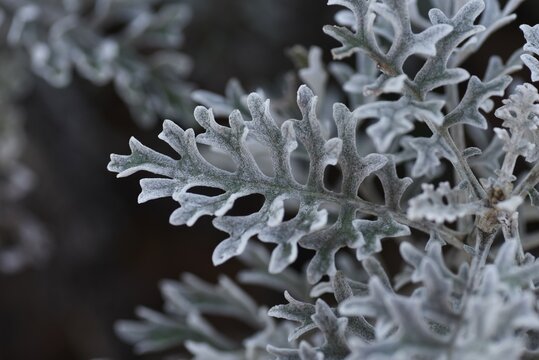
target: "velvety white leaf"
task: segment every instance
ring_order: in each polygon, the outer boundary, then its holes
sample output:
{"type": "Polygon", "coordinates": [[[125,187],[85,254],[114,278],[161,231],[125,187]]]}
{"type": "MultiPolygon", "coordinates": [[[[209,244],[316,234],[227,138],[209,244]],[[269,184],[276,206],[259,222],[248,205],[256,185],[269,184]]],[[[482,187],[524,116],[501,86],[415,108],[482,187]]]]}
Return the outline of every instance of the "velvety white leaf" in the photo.
{"type": "Polygon", "coordinates": [[[415,76],[414,81],[419,88],[421,93],[425,94],[430,91],[441,86],[449,84],[455,84],[466,80],[469,76],[468,72],[461,68],[448,68],[448,62],[455,49],[461,42],[479,32],[485,28],[474,24],[475,20],[483,10],[485,6],[483,0],[473,0],[465,3],[451,19],[439,9],[431,9],[429,12],[430,21],[434,24],[439,25],[443,24],[451,27],[451,32],[436,43],[436,56],[428,58],[425,63],[415,76]]]}
{"type": "Polygon", "coordinates": [[[436,190],[432,184],[422,184],[423,193],[413,198],[409,201],[409,205],[407,213],[410,218],[415,219],[425,219],[439,223],[447,222],[452,222],[459,218],[464,216],[481,214],[485,209],[483,204],[466,199],[462,202],[461,197],[466,196],[466,192],[464,191],[465,185],[462,184],[457,187],[452,189],[448,182],[441,182],[436,190]]]}
{"type": "MultiPolygon", "coordinates": [[[[243,252],[250,238],[257,235],[261,241],[276,244],[269,265],[270,272],[281,272],[297,258],[297,245],[318,251],[308,268],[308,281],[315,282],[325,274],[334,275],[334,255],[340,248],[348,246],[357,249],[362,258],[381,249],[380,240],[386,237],[404,236],[410,232],[407,226],[401,225],[388,214],[375,221],[358,220],[356,213],[365,203],[357,197],[358,189],[366,177],[385,167],[379,174],[387,194],[386,204],[397,211],[400,199],[410,180],[397,178],[393,162],[389,166],[387,157],[376,154],[361,157],[357,151],[355,127],[360,120],[343,105],[335,104],[334,117],[338,130],[338,138],[326,139],[323,135],[316,111],[316,96],[306,87],[300,87],[297,100],[303,119],[285,121],[279,128],[272,116],[269,103],[256,94],[250,94],[247,103],[251,119],[246,121],[238,110],[231,113],[229,127],[218,124],[210,110],[200,107],[195,110],[195,118],[206,131],[195,137],[192,130],[185,131],[170,121],[166,121],[160,138],[168,143],[181,157],[179,161],[149,149],[133,139],[130,144],[133,153],[128,156],[113,155],[108,169],[124,176],[143,170],[171,179],[142,179],[141,201],[170,196],[182,206],[171,215],[171,223],[192,225],[201,215],[215,216],[214,226],[230,235],[215,248],[213,262],[219,264],[243,252]],[[344,176],[342,195],[357,200],[357,204],[342,206],[339,222],[326,227],[327,211],[319,208],[329,197],[342,196],[325,189],[324,172],[327,166],[339,164],[344,176]],[[226,216],[236,199],[252,194],[262,194],[266,198],[262,208],[256,212],[243,216],[226,216]],[[309,159],[309,170],[306,184],[299,183],[292,174],[290,156],[299,141],[304,146],[309,159]],[[234,173],[210,164],[199,152],[196,143],[205,144],[229,157],[238,167],[234,173]],[[273,177],[262,172],[247,146],[248,135],[267,150],[272,160],[273,177]],[[299,199],[300,210],[294,218],[283,222],[284,201],[288,199],[299,199]],[[188,193],[189,189],[198,186],[214,187],[224,191],[222,195],[210,196],[188,193]],[[382,233],[376,234],[376,229],[383,229],[382,233]]],[[[439,108],[439,103],[426,103],[425,108],[417,103],[415,112],[430,112],[432,107],[439,108]]]]}
{"type": "MultiPolygon", "coordinates": [[[[530,52],[535,55],[539,55],[539,28],[538,24],[533,27],[526,25],[521,25],[520,28],[523,32],[525,38],[527,42],[524,46],[524,51],[530,52]]],[[[536,58],[532,55],[528,54],[524,54],[520,57],[525,64],[531,71],[532,79],[534,82],[539,80],[539,73],[538,62],[536,58]]]]}
{"type": "Polygon", "coordinates": [[[504,142],[504,149],[508,152],[516,153],[524,157],[527,161],[532,162],[536,161],[539,157],[539,133],[538,129],[539,123],[539,95],[537,89],[532,85],[527,83],[522,85],[517,86],[513,94],[507,99],[503,100],[503,106],[496,110],[495,115],[503,121],[502,125],[506,128],[510,130],[510,134],[503,130],[497,132],[498,137],[504,142]]]}

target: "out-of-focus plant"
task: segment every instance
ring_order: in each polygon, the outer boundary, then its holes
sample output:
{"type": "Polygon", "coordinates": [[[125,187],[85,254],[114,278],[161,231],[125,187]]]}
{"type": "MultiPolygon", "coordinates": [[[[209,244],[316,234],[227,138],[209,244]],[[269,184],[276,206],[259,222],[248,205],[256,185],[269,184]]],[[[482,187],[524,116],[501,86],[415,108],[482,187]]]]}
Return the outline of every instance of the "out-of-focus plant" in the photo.
{"type": "Polygon", "coordinates": [[[329,0],[329,4],[344,7],[336,16],[338,26],[325,26],[324,31],[342,44],[332,52],[336,60],[355,58],[355,66],[339,61],[324,65],[319,48],[291,50],[299,69],[297,77],[304,83],[297,92],[295,109],[286,96],[270,106],[262,91],[246,96],[237,82],[231,82],[224,96],[198,91],[193,96],[202,105],[195,110],[195,119],[204,129],[200,134],[165,120],[160,136],[178,155],[164,155],[131,138],[131,155],[112,155],[108,168],[122,178],[143,170],[158,176],[142,178],[139,202],[170,197],[181,205],[169,218],[172,225],[193,225],[201,216],[211,215],[215,227],[229,235],[214,250],[213,262],[217,265],[239,255],[249,269],[239,274],[239,281],[285,291],[286,304],[265,310],[225,277],[215,287],[187,275],[182,282],[164,282],[161,289],[166,302],[163,314],[140,307],[137,321],[119,321],[116,332],[140,353],[185,347],[194,359],[364,360],[375,359],[516,359],[537,356],[539,321],[535,286],[539,280],[539,263],[528,251],[538,243],[525,229],[537,218],[539,171],[539,123],[538,90],[531,84],[518,84],[497,110],[493,98],[503,96],[523,60],[536,80],[539,76],[539,27],[521,26],[528,43],[504,63],[497,55],[491,58],[484,74],[472,75],[461,66],[498,29],[513,21],[521,0],[445,0],[329,0]],[[382,240],[392,238],[400,242],[401,270],[392,281],[377,258],[383,258],[382,240]],[[254,329],[254,335],[239,340],[232,332],[220,333],[210,325],[211,315],[224,315],[241,321],[254,329]],[[262,208],[242,217],[227,214],[237,199],[256,194],[264,196],[262,208]],[[315,251],[302,272],[290,270],[301,248],[315,251]],[[199,191],[201,186],[221,190],[212,197],[199,191]],[[489,127],[490,113],[502,121],[501,127],[489,127]],[[270,255],[254,238],[273,247],[270,255]],[[291,330],[286,341],[280,336],[287,327],[291,330]],[[466,82],[466,91],[461,95],[458,85],[466,82]],[[332,86],[331,75],[340,86],[332,86]]]}
{"type": "Polygon", "coordinates": [[[138,124],[145,127],[153,125],[159,118],[168,117],[178,119],[191,117],[186,115],[190,110],[190,86],[183,80],[191,69],[191,59],[177,50],[183,40],[182,31],[190,19],[190,9],[177,1],[157,0],[1,0],[0,5],[0,14],[3,21],[2,32],[5,37],[3,45],[17,50],[21,61],[27,64],[35,73],[53,86],[62,87],[69,85],[75,69],[79,75],[97,85],[102,85],[112,82],[118,93],[127,105],[138,124]]]}
{"type": "Polygon", "coordinates": [[[14,102],[17,96],[24,91],[28,81],[23,70],[11,53],[3,51],[0,56],[0,205],[1,212],[0,223],[0,272],[9,273],[16,272],[26,267],[39,265],[47,258],[50,247],[50,242],[43,226],[21,203],[21,199],[31,191],[34,185],[34,177],[32,171],[22,162],[21,158],[26,142],[22,116],[14,102]],[[19,80],[13,82],[13,77],[19,80]]]}
{"type": "Polygon", "coordinates": [[[130,110],[133,118],[141,127],[151,127],[159,118],[166,117],[191,122],[191,85],[184,80],[191,70],[191,60],[178,50],[183,40],[182,31],[190,19],[190,8],[176,1],[152,0],[0,0],[0,50],[1,54],[0,113],[0,159],[2,216],[0,222],[0,271],[12,272],[44,259],[48,253],[43,230],[18,201],[32,186],[32,171],[22,164],[20,158],[24,150],[25,136],[21,113],[15,104],[31,87],[30,71],[54,87],[64,87],[70,84],[75,73],[99,86],[111,83],[130,110]]]}

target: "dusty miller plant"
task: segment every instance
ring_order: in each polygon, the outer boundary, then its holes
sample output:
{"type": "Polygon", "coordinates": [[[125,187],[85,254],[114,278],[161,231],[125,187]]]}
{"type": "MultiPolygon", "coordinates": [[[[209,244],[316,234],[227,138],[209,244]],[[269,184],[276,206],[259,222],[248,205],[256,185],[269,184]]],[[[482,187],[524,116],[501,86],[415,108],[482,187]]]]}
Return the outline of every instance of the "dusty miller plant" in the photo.
{"type": "Polygon", "coordinates": [[[19,201],[33,187],[32,170],[21,161],[26,141],[22,113],[17,106],[17,101],[28,92],[32,82],[28,70],[54,87],[67,87],[72,81],[75,71],[82,77],[99,86],[112,83],[120,96],[125,102],[137,124],[143,127],[152,126],[161,117],[182,118],[190,123],[191,116],[186,116],[191,103],[189,95],[191,87],[184,79],[191,69],[191,60],[177,50],[183,40],[182,31],[190,17],[190,8],[181,3],[163,0],[0,0],[0,114],[0,203],[2,207],[0,226],[0,272],[13,272],[43,262],[49,252],[50,244],[42,225],[19,201]]]}
{"type": "Polygon", "coordinates": [[[15,99],[23,91],[28,82],[20,66],[11,53],[0,50],[0,180],[0,210],[2,214],[0,218],[0,273],[14,273],[27,267],[41,265],[47,258],[50,251],[50,241],[43,225],[35,215],[24,206],[22,200],[34,188],[35,178],[32,171],[23,161],[22,157],[27,141],[24,129],[23,117],[20,110],[16,105],[15,99]],[[13,81],[13,75],[17,75],[17,81],[13,81]]]}
{"type": "Polygon", "coordinates": [[[113,84],[119,95],[130,109],[134,119],[142,126],[150,126],[163,117],[178,118],[185,115],[188,107],[190,86],[182,79],[190,72],[191,63],[188,57],[177,50],[183,41],[183,29],[190,19],[190,9],[185,5],[176,1],[157,0],[0,0],[0,16],[2,27],[2,46],[10,49],[20,56],[20,61],[28,65],[34,73],[56,87],[64,87],[70,84],[74,70],[82,77],[97,85],[113,84]]]}
{"type": "Polygon", "coordinates": [[[171,157],[146,147],[134,138],[130,140],[131,155],[112,155],[108,168],[122,178],[143,170],[157,176],[142,178],[139,202],[170,197],[181,205],[169,218],[172,225],[192,225],[203,215],[213,216],[213,226],[229,235],[213,251],[215,266],[237,256],[247,265],[236,280],[283,291],[286,303],[268,308],[258,304],[227,276],[213,286],[192,275],[160,284],[165,303],[163,312],[138,307],[138,321],[118,321],[116,331],[140,353],[186,348],[194,359],[362,360],[367,359],[509,359],[532,358],[537,355],[539,323],[535,285],[539,279],[539,264],[529,250],[537,245],[537,235],[527,229],[537,217],[539,170],[539,94],[534,85],[513,80],[511,75],[525,64],[531,71],[533,81],[539,79],[539,27],[521,26],[527,44],[504,63],[498,56],[491,57],[483,74],[472,75],[460,66],[497,30],[515,19],[514,11],[522,1],[474,0],[464,1],[330,0],[328,4],[343,7],[336,17],[337,26],[325,26],[324,31],[341,43],[332,53],[335,61],[355,57],[355,66],[339,61],[324,65],[319,48],[292,50],[299,68],[298,78],[306,84],[299,87],[295,109],[285,97],[271,104],[260,91],[246,96],[237,82],[230,82],[226,96],[197,91],[193,97],[205,106],[197,107],[193,115],[204,131],[197,133],[165,120],[160,138],[177,153],[171,157]],[[392,280],[384,268],[383,241],[398,241],[403,267],[392,280]],[[209,319],[215,314],[239,320],[253,329],[253,334],[238,340],[231,331],[216,328],[209,319]],[[256,193],[264,196],[261,209],[243,217],[227,215],[236,200],[256,193]],[[301,272],[291,268],[302,247],[314,254],[301,272]],[[196,190],[202,186],[222,191],[211,197],[196,190]],[[299,203],[297,212],[285,218],[288,203],[299,203]],[[493,98],[507,94],[497,110],[493,98]],[[418,70],[403,69],[408,59],[418,70]]]}

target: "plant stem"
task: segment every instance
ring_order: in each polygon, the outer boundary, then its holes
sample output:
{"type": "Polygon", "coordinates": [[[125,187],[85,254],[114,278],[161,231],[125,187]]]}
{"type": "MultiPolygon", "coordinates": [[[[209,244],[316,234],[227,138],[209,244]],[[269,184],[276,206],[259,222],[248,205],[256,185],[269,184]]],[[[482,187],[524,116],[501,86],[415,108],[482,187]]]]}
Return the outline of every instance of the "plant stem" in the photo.
{"type": "Polygon", "coordinates": [[[484,225],[487,223],[493,225],[490,231],[484,231],[478,226],[475,231],[476,239],[475,254],[472,261],[467,285],[462,297],[462,306],[460,310],[460,317],[455,327],[450,340],[450,348],[448,354],[448,360],[453,360],[454,355],[453,351],[461,329],[466,319],[466,312],[470,295],[473,294],[479,283],[480,276],[484,268],[493,242],[497,233],[499,227],[491,223],[490,216],[488,213],[477,222],[484,225]]]}
{"type": "MultiPolygon", "coordinates": [[[[437,126],[428,119],[424,118],[421,121],[425,122],[433,134],[438,134],[442,139],[447,150],[450,151],[453,159],[449,159],[454,167],[460,179],[468,181],[472,188],[472,194],[476,200],[481,200],[487,198],[487,194],[479,182],[462,153],[462,152],[455,143],[447,128],[437,126]]],[[[424,101],[424,97],[420,95],[416,85],[412,83],[413,84],[407,84],[408,94],[418,101],[424,101]]]]}
{"type": "Polygon", "coordinates": [[[501,177],[503,181],[509,182],[513,174],[517,159],[518,159],[518,153],[514,151],[508,151],[505,156],[504,159],[501,169],[501,177]]]}
{"type": "Polygon", "coordinates": [[[481,185],[464,157],[453,140],[447,129],[442,129],[438,128],[438,134],[440,134],[445,143],[451,151],[453,156],[455,156],[456,160],[450,160],[453,165],[459,176],[462,180],[467,180],[472,188],[474,197],[478,200],[481,200],[487,198],[487,194],[481,185]]]}
{"type": "Polygon", "coordinates": [[[539,182],[539,162],[537,162],[524,178],[518,185],[513,192],[513,195],[518,195],[522,197],[526,197],[528,192],[539,182]]]}
{"type": "Polygon", "coordinates": [[[503,223],[502,229],[505,241],[507,242],[512,241],[516,242],[518,247],[517,252],[517,260],[520,265],[524,261],[524,251],[519,232],[519,221],[518,212],[513,212],[515,213],[510,214],[502,220],[502,225],[503,223]]]}
{"type": "Polygon", "coordinates": [[[470,273],[470,277],[468,283],[468,290],[473,290],[476,286],[480,275],[486,263],[491,247],[500,226],[496,226],[493,230],[487,232],[477,227],[476,234],[476,243],[475,250],[476,252],[471,264],[470,273]]]}

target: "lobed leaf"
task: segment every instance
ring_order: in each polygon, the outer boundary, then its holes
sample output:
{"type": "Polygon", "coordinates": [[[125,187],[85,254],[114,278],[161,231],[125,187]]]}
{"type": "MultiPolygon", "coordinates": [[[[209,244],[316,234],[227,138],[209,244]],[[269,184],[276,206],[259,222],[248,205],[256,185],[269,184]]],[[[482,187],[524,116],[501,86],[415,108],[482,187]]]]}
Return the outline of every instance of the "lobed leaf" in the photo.
{"type": "Polygon", "coordinates": [[[358,257],[363,258],[381,249],[380,240],[387,237],[397,237],[409,234],[408,228],[395,220],[391,212],[398,210],[399,200],[410,181],[399,179],[390,167],[379,173],[387,193],[386,207],[379,208],[359,198],[358,189],[366,177],[388,165],[387,157],[375,154],[363,157],[359,155],[356,143],[356,128],[358,120],[344,105],[338,104],[334,106],[334,117],[338,130],[338,137],[329,140],[324,137],[316,113],[316,97],[305,85],[298,90],[298,105],[304,117],[300,120],[288,120],[278,127],[269,110],[269,102],[264,102],[258,94],[251,94],[247,101],[252,120],[246,121],[237,110],[229,118],[230,126],[218,125],[211,111],[202,107],[196,109],[195,118],[206,131],[196,136],[192,130],[185,131],[167,120],[160,138],[168,143],[181,157],[179,161],[149,149],[133,139],[130,143],[132,154],[127,156],[112,155],[109,169],[122,177],[144,170],[166,178],[141,179],[142,192],[139,201],[170,196],[182,206],[171,215],[171,223],[192,225],[201,215],[213,215],[215,227],[229,234],[229,238],[220,243],[214,251],[213,260],[216,265],[242,253],[251,237],[258,236],[261,241],[277,244],[271,255],[269,270],[274,273],[282,271],[297,258],[297,244],[317,251],[307,270],[309,282],[316,282],[323,274],[335,274],[334,255],[339,249],[346,246],[357,249],[358,257]],[[266,198],[261,210],[245,216],[231,216],[225,215],[237,198],[260,193],[266,198]],[[309,158],[309,168],[306,184],[299,183],[292,174],[290,156],[299,141],[304,146],[309,158]],[[199,152],[196,143],[207,145],[229,156],[239,168],[234,172],[226,171],[209,163],[199,152]],[[274,177],[262,172],[246,145],[248,136],[267,149],[272,160],[274,177]],[[327,190],[324,183],[324,170],[330,164],[339,164],[343,173],[342,193],[327,190]],[[338,222],[326,227],[327,211],[320,208],[328,200],[341,205],[338,222]],[[283,222],[285,199],[299,199],[301,209],[294,218],[283,222]],[[213,197],[189,193],[190,188],[204,186],[221,189],[225,193],[213,197]],[[359,210],[379,215],[379,220],[367,221],[356,218],[359,210]]]}

